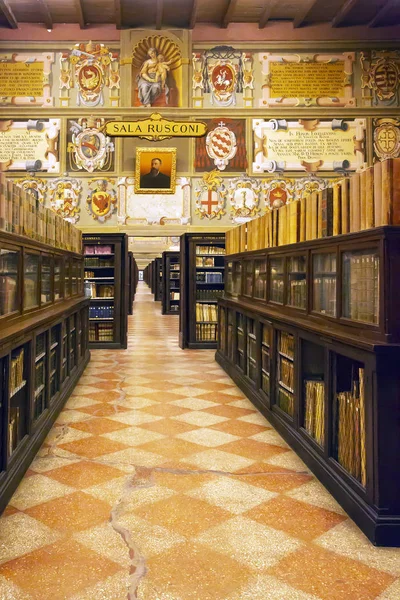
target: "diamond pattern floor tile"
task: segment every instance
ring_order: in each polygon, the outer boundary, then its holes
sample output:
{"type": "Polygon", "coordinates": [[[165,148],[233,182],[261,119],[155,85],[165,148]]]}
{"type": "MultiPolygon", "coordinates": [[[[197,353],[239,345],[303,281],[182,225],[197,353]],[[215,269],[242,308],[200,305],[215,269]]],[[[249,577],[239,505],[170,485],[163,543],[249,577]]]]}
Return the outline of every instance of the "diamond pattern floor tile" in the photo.
{"type": "Polygon", "coordinates": [[[139,285],[133,316],[129,318],[128,350],[95,350],[88,367],[0,519],[0,600],[125,600],[129,597],[145,600],[396,600],[400,599],[400,549],[374,548],[326,490],[215,361],[214,350],[181,350],[178,345],[178,318],[161,315],[159,303],[154,301],[145,284],[139,285]],[[134,573],[140,574],[137,590],[134,573]]]}

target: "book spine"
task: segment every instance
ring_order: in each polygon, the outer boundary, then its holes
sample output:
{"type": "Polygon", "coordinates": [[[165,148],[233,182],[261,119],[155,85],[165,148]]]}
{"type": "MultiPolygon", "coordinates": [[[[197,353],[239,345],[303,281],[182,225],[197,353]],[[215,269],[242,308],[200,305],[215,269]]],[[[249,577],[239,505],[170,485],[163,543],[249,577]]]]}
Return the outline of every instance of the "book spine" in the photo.
{"type": "Polygon", "coordinates": [[[393,163],[391,158],[381,162],[382,166],[381,170],[382,176],[382,194],[381,225],[387,225],[392,224],[392,207],[393,185],[393,163]]]}
{"type": "Polygon", "coordinates": [[[328,219],[327,200],[327,196],[328,190],[326,187],[321,193],[319,212],[320,212],[320,230],[321,234],[320,237],[328,237],[328,219]]]}
{"type": "Polygon", "coordinates": [[[317,191],[316,193],[315,191],[311,193],[311,238],[309,239],[317,239],[318,229],[318,198],[317,191]]]}
{"type": "Polygon", "coordinates": [[[316,237],[318,238],[322,238],[323,236],[323,191],[319,191],[316,193],[317,197],[317,228],[316,237]]]}
{"type": "Polygon", "coordinates": [[[8,232],[13,233],[14,231],[13,227],[14,227],[13,194],[13,189],[14,185],[12,181],[11,180],[7,180],[7,196],[8,212],[7,210],[8,216],[8,232]]]}
{"type": "Polygon", "coordinates": [[[0,172],[0,230],[5,231],[7,230],[7,211],[6,192],[6,188],[7,184],[5,174],[2,172],[0,172]]]}
{"type": "Polygon", "coordinates": [[[333,187],[333,229],[332,234],[337,235],[341,233],[342,214],[341,211],[341,187],[339,183],[335,183],[333,187]]]}
{"type": "Polygon", "coordinates": [[[300,200],[300,222],[299,241],[301,242],[306,240],[306,198],[303,196],[300,200]]]}
{"type": "Polygon", "coordinates": [[[341,194],[341,233],[350,233],[350,179],[346,177],[340,182],[341,194]]]}
{"type": "Polygon", "coordinates": [[[374,178],[373,183],[374,191],[373,189],[374,199],[374,224],[376,228],[382,225],[382,163],[379,161],[374,164],[374,178]]]}
{"type": "Polygon", "coordinates": [[[333,218],[334,220],[333,211],[333,189],[331,188],[326,188],[327,211],[327,236],[332,236],[333,234],[333,218]]]}
{"type": "Polygon", "coordinates": [[[392,209],[391,213],[392,215],[392,219],[391,223],[394,225],[400,225],[400,159],[398,158],[392,159],[393,163],[392,172],[393,179],[392,186],[392,209]]]}
{"type": "Polygon", "coordinates": [[[366,230],[374,227],[374,167],[368,167],[365,172],[365,183],[366,205],[366,230]]]}
{"type": "Polygon", "coordinates": [[[307,194],[305,198],[306,204],[306,238],[305,238],[307,241],[313,239],[312,236],[312,219],[313,207],[311,194],[307,194]]]}
{"type": "Polygon", "coordinates": [[[350,231],[355,232],[360,231],[360,227],[361,223],[360,218],[360,173],[354,173],[350,180],[350,231]]]}
{"type": "Polygon", "coordinates": [[[366,185],[366,170],[364,170],[359,173],[360,191],[360,230],[364,230],[368,227],[366,225],[367,219],[367,207],[366,202],[367,198],[366,185]]]}

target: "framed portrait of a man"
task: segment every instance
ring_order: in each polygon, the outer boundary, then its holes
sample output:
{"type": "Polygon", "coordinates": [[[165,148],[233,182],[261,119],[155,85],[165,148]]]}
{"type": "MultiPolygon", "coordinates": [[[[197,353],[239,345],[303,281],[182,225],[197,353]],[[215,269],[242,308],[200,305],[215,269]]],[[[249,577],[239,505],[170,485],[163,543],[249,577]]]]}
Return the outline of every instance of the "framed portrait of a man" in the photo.
{"type": "Polygon", "coordinates": [[[135,193],[140,194],[152,194],[156,193],[165,194],[174,194],[176,185],[176,148],[161,148],[157,149],[149,148],[136,148],[136,155],[135,186],[135,193]]]}

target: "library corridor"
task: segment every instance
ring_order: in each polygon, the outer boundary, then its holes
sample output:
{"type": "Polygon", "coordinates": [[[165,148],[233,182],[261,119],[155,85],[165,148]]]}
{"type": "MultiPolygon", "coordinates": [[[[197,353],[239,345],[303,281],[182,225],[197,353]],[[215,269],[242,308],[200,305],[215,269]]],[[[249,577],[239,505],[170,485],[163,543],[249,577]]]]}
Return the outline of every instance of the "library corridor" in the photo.
{"type": "Polygon", "coordinates": [[[92,350],[90,363],[0,520],[0,599],[5,600],[363,600],[397,600],[400,596],[400,549],[374,548],[297,456],[215,362],[213,350],[181,350],[178,345],[178,316],[161,316],[160,303],[154,301],[147,285],[141,282],[138,289],[133,316],[129,317],[128,350],[92,350]]]}

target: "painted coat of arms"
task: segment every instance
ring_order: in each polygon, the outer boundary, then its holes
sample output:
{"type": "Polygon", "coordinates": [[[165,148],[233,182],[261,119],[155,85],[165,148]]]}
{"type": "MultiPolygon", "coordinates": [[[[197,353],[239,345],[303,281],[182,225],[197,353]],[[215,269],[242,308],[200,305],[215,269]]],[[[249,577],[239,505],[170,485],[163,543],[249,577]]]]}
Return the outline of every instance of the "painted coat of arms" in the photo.
{"type": "Polygon", "coordinates": [[[275,180],[267,180],[264,185],[266,206],[270,209],[274,209],[279,208],[293,200],[294,196],[294,180],[290,179],[275,180]]]}
{"type": "Polygon", "coordinates": [[[105,119],[90,117],[88,118],[81,118],[76,121],[69,121],[69,132],[71,137],[68,146],[69,163],[70,169],[75,171],[84,169],[89,172],[100,170],[103,171],[108,171],[113,169],[114,145],[110,138],[103,133],[102,128],[105,123],[105,119]]]}
{"type": "Polygon", "coordinates": [[[237,149],[236,137],[233,131],[232,131],[226,126],[224,122],[220,122],[217,127],[208,133],[206,140],[207,153],[219,170],[224,170],[232,158],[236,155],[237,149]]]}
{"type": "Polygon", "coordinates": [[[236,105],[236,93],[243,93],[243,82],[244,60],[243,53],[229,46],[219,46],[211,49],[204,54],[203,63],[203,88],[205,93],[211,93],[211,103],[221,107],[227,107],[236,105]]]}
{"type": "Polygon", "coordinates": [[[228,194],[230,199],[232,220],[239,223],[244,222],[250,219],[260,212],[259,206],[261,191],[261,181],[244,176],[230,180],[228,190],[228,194]]]}
{"type": "MultiPolygon", "coordinates": [[[[88,42],[76,44],[71,53],[65,53],[61,54],[60,90],[68,90],[74,87],[78,90],[76,102],[78,106],[92,107],[104,105],[104,87],[114,90],[114,96],[118,96],[120,78],[119,74],[118,55],[112,52],[104,44],[88,42]]],[[[67,99],[61,97],[61,105],[68,104],[67,99]]]]}
{"type": "Polygon", "coordinates": [[[45,192],[47,188],[47,184],[45,180],[38,178],[36,179],[14,179],[14,183],[18,184],[24,189],[34,195],[37,201],[44,205],[45,199],[45,192]]]}
{"type": "Polygon", "coordinates": [[[115,184],[115,179],[96,179],[89,180],[89,185],[90,191],[86,199],[86,203],[89,214],[96,220],[103,223],[104,222],[111,217],[115,210],[117,201],[116,193],[114,189],[109,189],[109,184],[115,184]]]}
{"type": "Polygon", "coordinates": [[[202,181],[200,181],[196,188],[195,194],[196,198],[196,208],[195,212],[199,215],[202,220],[204,218],[211,219],[215,218],[220,219],[225,213],[224,209],[227,192],[222,182],[222,178],[219,175],[217,170],[212,171],[212,172],[204,174],[202,181]]]}
{"type": "Polygon", "coordinates": [[[396,118],[383,117],[383,118],[374,119],[373,124],[373,132],[374,154],[380,160],[384,160],[390,158],[397,158],[400,154],[400,119],[396,118]]]}
{"type": "Polygon", "coordinates": [[[81,190],[82,190],[80,181],[76,179],[66,177],[62,177],[51,181],[49,184],[49,190],[51,207],[55,212],[66,220],[74,224],[79,220],[79,216],[80,210],[79,206],[81,190]]]}
{"type": "Polygon", "coordinates": [[[362,52],[360,58],[362,72],[361,79],[361,85],[363,90],[370,90],[373,99],[373,103],[376,105],[380,102],[387,104],[393,104],[399,101],[400,75],[400,55],[399,51],[373,51],[369,52],[362,52]]]}
{"type": "Polygon", "coordinates": [[[246,121],[243,119],[215,119],[207,120],[206,124],[209,132],[206,137],[200,137],[196,139],[195,162],[195,170],[203,172],[206,170],[212,171],[217,167],[220,171],[233,172],[243,172],[248,167],[246,148],[246,121]]]}

